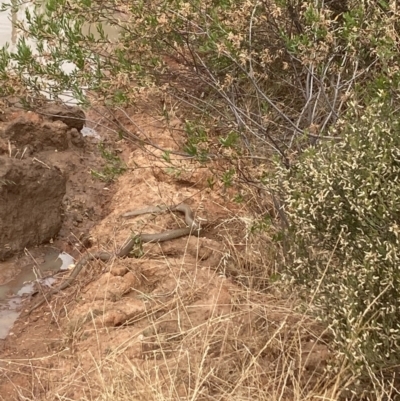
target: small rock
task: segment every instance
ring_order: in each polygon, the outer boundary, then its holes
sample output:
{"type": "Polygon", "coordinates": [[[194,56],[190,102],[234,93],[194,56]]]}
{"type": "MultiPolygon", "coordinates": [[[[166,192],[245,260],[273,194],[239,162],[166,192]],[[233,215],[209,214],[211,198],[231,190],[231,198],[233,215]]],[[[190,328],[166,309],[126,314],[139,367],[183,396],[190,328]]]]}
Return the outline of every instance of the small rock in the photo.
{"type": "Polygon", "coordinates": [[[47,119],[54,121],[61,121],[65,124],[70,128],[74,128],[81,131],[85,124],[86,118],[85,114],[80,108],[73,106],[64,106],[52,104],[49,104],[37,110],[37,113],[41,114],[47,119]]]}
{"type": "Polygon", "coordinates": [[[83,222],[83,218],[82,215],[77,213],[77,214],[74,215],[74,219],[77,223],[81,223],[83,222]]]}
{"type": "Polygon", "coordinates": [[[83,135],[75,128],[71,128],[68,132],[71,142],[74,146],[82,148],[82,146],[83,148],[85,143],[83,135]]]}

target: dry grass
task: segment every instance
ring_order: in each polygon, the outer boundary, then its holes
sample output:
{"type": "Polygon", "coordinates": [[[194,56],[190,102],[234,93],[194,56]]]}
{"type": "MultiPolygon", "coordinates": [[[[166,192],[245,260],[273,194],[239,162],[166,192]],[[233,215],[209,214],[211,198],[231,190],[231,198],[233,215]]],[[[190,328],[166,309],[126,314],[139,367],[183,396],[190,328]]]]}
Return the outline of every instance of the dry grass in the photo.
{"type": "MultiPolygon", "coordinates": [[[[229,249],[216,271],[206,273],[199,259],[191,270],[185,263],[190,261],[187,254],[180,265],[168,259],[170,255],[164,255],[165,269],[170,271],[169,277],[175,277],[175,287],[167,296],[154,296],[155,291],[147,292],[144,310],[127,319],[122,324],[111,325],[97,316],[95,308],[90,309],[91,318],[77,320],[72,307],[64,319],[55,313],[55,321],[62,329],[64,337],[49,356],[17,362],[25,366],[25,374],[30,376],[30,388],[18,389],[20,399],[29,400],[177,400],[332,400],[336,399],[343,379],[337,375],[332,382],[324,371],[329,357],[328,346],[329,337],[323,328],[307,315],[297,312],[299,303],[295,295],[288,297],[276,284],[262,291],[253,284],[256,271],[260,272],[260,265],[268,260],[266,249],[270,239],[267,235],[248,236],[248,223],[238,216],[221,223],[218,229],[225,234],[225,249],[229,249]],[[222,276],[224,265],[236,266],[237,277],[233,280],[222,276]],[[236,232],[235,239],[229,236],[230,232],[236,232]],[[242,238],[237,236],[241,229],[242,238]]],[[[145,255],[140,272],[146,284],[135,289],[144,298],[147,289],[156,286],[161,277],[150,274],[149,261],[145,255]]],[[[7,367],[12,371],[15,361],[7,367]]]]}

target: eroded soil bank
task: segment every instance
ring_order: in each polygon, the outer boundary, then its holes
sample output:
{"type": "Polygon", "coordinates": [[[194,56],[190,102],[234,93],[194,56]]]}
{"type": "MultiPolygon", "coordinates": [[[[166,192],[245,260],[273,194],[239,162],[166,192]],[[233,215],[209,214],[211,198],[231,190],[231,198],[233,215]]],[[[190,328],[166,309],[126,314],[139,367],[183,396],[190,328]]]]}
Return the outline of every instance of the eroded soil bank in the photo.
{"type": "MultiPolygon", "coordinates": [[[[93,178],[93,172],[100,171],[106,162],[99,154],[97,139],[81,134],[87,121],[84,112],[78,108],[47,104],[33,112],[26,112],[16,108],[8,109],[1,115],[0,128],[0,310],[1,340],[8,333],[24,298],[35,291],[35,287],[24,283],[41,274],[46,275],[53,269],[58,269],[66,261],[71,261],[72,256],[77,257],[90,244],[88,234],[91,227],[107,214],[107,205],[112,193],[105,183],[93,178]]],[[[51,280],[42,281],[47,285],[51,280]]]]}
{"type": "MultiPolygon", "coordinates": [[[[128,166],[126,172],[117,179],[111,190],[106,190],[103,183],[93,179],[88,172],[90,164],[98,162],[93,143],[83,137],[84,144],[70,144],[62,153],[51,149],[41,149],[40,160],[58,167],[62,174],[68,172],[64,201],[64,225],[54,243],[74,254],[85,251],[83,237],[92,238],[85,245],[92,250],[114,251],[134,232],[153,233],[184,226],[181,216],[170,213],[140,216],[129,220],[120,219],[121,214],[129,210],[162,204],[189,203],[202,227],[202,235],[176,239],[160,244],[145,244],[139,257],[121,259],[115,258],[107,264],[97,261],[90,263],[71,287],[52,297],[30,315],[19,319],[8,337],[1,342],[0,361],[0,400],[11,400],[96,399],[230,399],[235,389],[250,398],[252,389],[269,392],[275,384],[269,377],[270,372],[285,372],[289,360],[280,356],[284,352],[281,338],[295,338],[305,321],[304,316],[289,312],[286,303],[271,292],[248,291],[240,285],[243,269],[263,268],[259,253],[247,233],[246,225],[250,218],[244,206],[233,201],[234,193],[228,188],[210,188],[209,169],[200,167],[190,158],[171,154],[169,159],[162,158],[163,151],[150,146],[140,146],[121,139],[116,145],[128,166]]],[[[311,388],[318,382],[327,353],[326,346],[318,341],[320,328],[311,322],[299,352],[292,357],[290,371],[300,380],[305,371],[313,372],[303,378],[311,388]]],[[[179,151],[183,140],[178,134],[185,123],[176,117],[167,128],[159,124],[144,110],[138,109],[131,112],[124,125],[134,121],[136,127],[150,127],[147,138],[162,148],[179,151]]],[[[293,387],[285,386],[283,399],[292,399],[293,387]]]]}
{"type": "Polygon", "coordinates": [[[27,248],[53,240],[58,241],[55,245],[66,251],[73,251],[72,247],[81,240],[82,234],[87,232],[95,222],[107,214],[106,206],[110,195],[103,182],[93,179],[91,172],[100,170],[105,162],[99,155],[96,141],[89,137],[84,137],[81,132],[85,122],[85,114],[78,109],[48,105],[34,112],[27,112],[15,110],[7,110],[3,115],[0,124],[0,260],[4,260],[27,248]]]}

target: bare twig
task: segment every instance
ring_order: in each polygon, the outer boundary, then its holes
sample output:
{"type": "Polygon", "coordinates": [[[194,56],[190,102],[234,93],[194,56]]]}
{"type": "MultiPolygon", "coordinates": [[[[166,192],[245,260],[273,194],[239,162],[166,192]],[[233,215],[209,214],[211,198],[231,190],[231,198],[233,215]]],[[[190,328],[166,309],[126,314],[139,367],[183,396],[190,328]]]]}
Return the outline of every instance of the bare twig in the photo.
{"type": "Polygon", "coordinates": [[[35,161],[41,164],[45,167],[50,170],[51,169],[47,164],[40,160],[35,157],[31,160],[34,161],[35,163],[35,161]]]}

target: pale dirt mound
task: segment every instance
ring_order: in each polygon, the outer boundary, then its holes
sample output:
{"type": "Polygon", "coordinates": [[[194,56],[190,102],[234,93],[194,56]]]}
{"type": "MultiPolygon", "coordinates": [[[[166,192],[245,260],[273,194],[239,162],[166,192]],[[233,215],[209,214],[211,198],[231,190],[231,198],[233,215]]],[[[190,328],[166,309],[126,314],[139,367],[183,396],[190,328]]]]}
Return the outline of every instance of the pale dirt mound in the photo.
{"type": "MultiPolygon", "coordinates": [[[[234,252],[235,246],[242,254],[254,252],[247,237],[228,238],[229,226],[244,233],[238,217],[240,207],[231,201],[230,191],[209,190],[207,185],[208,169],[200,169],[191,159],[170,155],[171,162],[159,158],[163,151],[136,147],[122,141],[117,146],[123,150],[130,171],[118,179],[110,208],[112,212],[91,231],[94,248],[116,250],[132,232],[158,232],[184,225],[181,216],[169,213],[139,216],[130,220],[121,220],[120,215],[126,211],[159,204],[175,204],[183,201],[190,204],[203,228],[201,237],[182,238],[160,244],[144,244],[142,258],[115,259],[106,265],[95,261],[80,274],[78,282],[37,310],[28,318],[18,322],[4,344],[0,369],[0,399],[55,400],[98,400],[102,399],[129,400],[189,400],[300,399],[300,383],[311,391],[317,386],[327,355],[327,347],[320,342],[321,328],[290,310],[290,305],[271,294],[259,293],[242,288],[224,275],[235,264],[234,252]]],[[[154,126],[154,120],[141,112],[131,116],[140,127],[152,126],[150,139],[165,148],[178,150],[179,139],[168,130],[154,126]]],[[[175,128],[181,128],[181,121],[175,120],[175,128]]]]}

